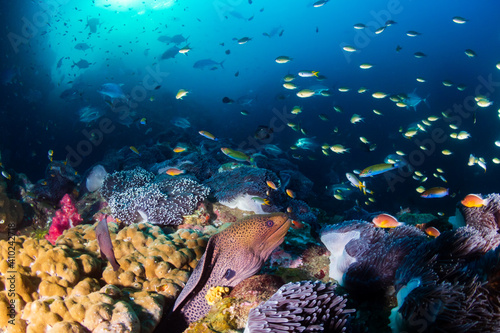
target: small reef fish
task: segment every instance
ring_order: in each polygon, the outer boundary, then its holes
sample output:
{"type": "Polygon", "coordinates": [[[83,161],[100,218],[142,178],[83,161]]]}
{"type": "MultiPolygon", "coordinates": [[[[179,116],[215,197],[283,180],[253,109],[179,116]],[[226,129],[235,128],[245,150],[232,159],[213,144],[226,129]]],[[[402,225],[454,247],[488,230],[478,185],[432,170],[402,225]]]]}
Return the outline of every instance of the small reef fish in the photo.
{"type": "Polygon", "coordinates": [[[166,170],[166,174],[170,175],[171,176],[175,176],[185,173],[185,171],[174,167],[170,168],[166,170]]]}
{"type": "Polygon", "coordinates": [[[270,201],[267,199],[256,196],[251,198],[253,201],[262,205],[270,205],[270,201]]]}
{"type": "Polygon", "coordinates": [[[424,232],[428,235],[432,237],[438,237],[440,235],[440,231],[437,228],[433,227],[428,227],[424,229],[424,232]]]}
{"type": "Polygon", "coordinates": [[[4,170],[3,169],[1,173],[3,177],[9,180],[13,177],[6,171],[4,170]]]}
{"type": "Polygon", "coordinates": [[[382,163],[373,165],[363,169],[359,175],[359,177],[367,177],[376,175],[390,171],[397,168],[401,166],[401,162],[398,162],[394,163],[382,163]]]}
{"type": "Polygon", "coordinates": [[[241,219],[219,233],[212,236],[209,240],[205,251],[182,291],[176,300],[170,318],[162,321],[157,329],[162,332],[172,332],[172,325],[177,322],[185,322],[185,329],[188,323],[192,323],[205,315],[211,307],[207,302],[205,296],[210,288],[217,286],[233,287],[243,280],[253,275],[260,270],[261,266],[268,258],[273,250],[283,242],[284,238],[290,227],[291,221],[285,213],[254,215],[241,219]]]}
{"type": "Polygon", "coordinates": [[[290,198],[294,199],[296,196],[294,192],[290,189],[286,189],[286,193],[290,198]]]}
{"type": "Polygon", "coordinates": [[[51,163],[53,160],[53,152],[54,154],[53,150],[49,150],[48,153],[48,158],[51,163]]]}
{"type": "Polygon", "coordinates": [[[366,186],[365,182],[361,182],[354,174],[350,173],[346,173],[346,178],[348,179],[352,186],[356,187],[366,195],[366,186]]]}
{"type": "Polygon", "coordinates": [[[141,155],[139,151],[136,147],[132,146],[129,147],[131,151],[140,156],[141,155]]]}
{"type": "Polygon", "coordinates": [[[112,242],[110,236],[106,218],[104,218],[96,225],[95,232],[100,251],[101,258],[106,258],[110,263],[114,271],[116,271],[121,267],[116,260],[114,253],[112,242]]]}
{"type": "Polygon", "coordinates": [[[293,59],[287,56],[280,56],[275,59],[275,60],[277,63],[282,64],[287,63],[293,59]]]}
{"type": "Polygon", "coordinates": [[[346,152],[349,152],[350,148],[346,148],[342,145],[340,144],[336,144],[331,146],[330,145],[330,150],[338,154],[342,154],[346,152]]]}
{"type": "Polygon", "coordinates": [[[189,91],[183,89],[179,89],[179,90],[176,95],[176,99],[181,99],[189,93],[189,91]]]}
{"type": "Polygon", "coordinates": [[[275,183],[270,180],[267,180],[266,183],[271,189],[276,190],[277,190],[277,185],[276,187],[275,183]]]}
{"type": "Polygon", "coordinates": [[[380,214],[373,218],[372,222],[378,227],[383,228],[394,228],[402,225],[404,224],[400,222],[393,216],[388,214],[382,213],[384,214],[380,214]]]}
{"type": "Polygon", "coordinates": [[[251,163],[253,162],[253,159],[244,153],[230,148],[224,148],[225,147],[221,148],[221,150],[225,155],[231,158],[241,162],[246,162],[244,161],[251,163]]]}
{"type": "Polygon", "coordinates": [[[461,204],[468,208],[475,207],[482,207],[486,205],[486,200],[483,199],[480,195],[472,194],[468,194],[461,202],[461,204]]]}
{"type": "Polygon", "coordinates": [[[181,146],[178,146],[176,147],[172,150],[176,153],[180,153],[186,151],[186,148],[181,146]]]}
{"type": "Polygon", "coordinates": [[[312,96],[316,94],[316,91],[309,89],[303,89],[298,92],[297,93],[296,95],[301,98],[307,98],[312,96]]]}
{"type": "Polygon", "coordinates": [[[206,138],[216,141],[218,140],[214,135],[206,131],[202,131],[204,130],[200,131],[199,130],[199,134],[206,138]]]}
{"type": "Polygon", "coordinates": [[[425,190],[421,195],[421,197],[426,198],[441,198],[446,196],[449,195],[449,190],[448,188],[440,187],[432,187],[432,188],[425,190]]]}
{"type": "Polygon", "coordinates": [[[295,229],[302,229],[304,226],[305,225],[301,222],[296,220],[292,220],[292,228],[295,229]]]}
{"type": "Polygon", "coordinates": [[[299,76],[304,77],[314,77],[312,76],[318,77],[319,71],[300,71],[298,74],[299,76]]]}

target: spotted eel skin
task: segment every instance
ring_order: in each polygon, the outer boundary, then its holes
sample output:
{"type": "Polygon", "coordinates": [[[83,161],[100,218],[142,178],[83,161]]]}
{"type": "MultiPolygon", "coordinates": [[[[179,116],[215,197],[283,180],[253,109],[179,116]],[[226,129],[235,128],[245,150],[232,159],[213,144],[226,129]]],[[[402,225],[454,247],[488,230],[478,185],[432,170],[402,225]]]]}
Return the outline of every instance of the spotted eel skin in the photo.
{"type": "MultiPolygon", "coordinates": [[[[206,293],[211,287],[218,286],[233,287],[243,280],[258,272],[273,250],[282,243],[292,221],[283,213],[268,214],[254,215],[239,220],[226,229],[210,238],[206,250],[175,303],[170,317],[177,321],[183,321],[183,327],[190,323],[195,321],[206,315],[210,307],[205,298],[206,293]]],[[[166,327],[154,332],[174,332],[173,326],[161,325],[157,328],[166,327]]]]}

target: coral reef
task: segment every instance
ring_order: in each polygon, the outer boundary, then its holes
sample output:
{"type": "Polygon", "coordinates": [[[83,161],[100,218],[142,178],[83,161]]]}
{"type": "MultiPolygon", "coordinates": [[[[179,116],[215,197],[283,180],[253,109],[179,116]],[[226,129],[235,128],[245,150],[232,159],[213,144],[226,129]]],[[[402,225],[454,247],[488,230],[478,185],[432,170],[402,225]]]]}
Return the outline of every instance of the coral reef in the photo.
{"type": "Polygon", "coordinates": [[[14,199],[9,198],[5,192],[4,187],[0,187],[0,233],[6,233],[8,229],[15,230],[21,223],[23,219],[24,215],[24,211],[22,206],[20,202],[14,199]]]}
{"type": "Polygon", "coordinates": [[[128,171],[116,172],[107,176],[100,190],[102,195],[108,202],[113,216],[123,222],[129,224],[138,221],[146,221],[150,223],[166,225],[177,225],[182,223],[182,217],[193,213],[199,204],[207,197],[209,190],[206,186],[200,184],[195,180],[187,176],[174,177],[167,175],[155,175],[141,168],[128,171]]]}
{"type": "Polygon", "coordinates": [[[43,200],[55,205],[60,201],[65,194],[70,193],[75,189],[80,180],[80,176],[78,174],[69,164],[64,161],[52,161],[47,167],[45,173],[45,179],[39,181],[33,186],[32,192],[39,200],[43,200]]]}
{"type": "MultiPolygon", "coordinates": [[[[25,327],[27,332],[46,332],[51,328],[55,328],[86,332],[90,331],[99,332],[106,328],[114,332],[129,331],[140,332],[136,328],[140,325],[141,332],[151,332],[160,320],[164,308],[171,306],[188,278],[190,272],[202,255],[208,238],[197,231],[182,229],[166,236],[159,227],[145,223],[127,226],[116,234],[118,228],[116,224],[110,223],[110,232],[116,257],[120,264],[120,269],[115,272],[99,254],[94,225],[86,225],[82,224],[65,231],[54,246],[44,239],[40,240],[23,236],[17,237],[12,246],[16,249],[15,269],[17,273],[15,277],[15,297],[2,292],[0,299],[2,303],[14,300],[16,305],[16,327],[25,327]]],[[[0,286],[4,287],[8,285],[9,270],[13,262],[9,261],[7,241],[0,241],[0,286]]],[[[7,306],[2,306],[0,317],[0,329],[7,327],[7,306]]]]}
{"type": "Polygon", "coordinates": [[[185,333],[205,332],[209,333],[242,331],[247,323],[249,313],[252,308],[270,298],[284,283],[281,278],[271,275],[256,275],[244,280],[234,287],[228,296],[217,301],[212,307],[205,317],[191,324],[185,333]]]}
{"type": "MultiPolygon", "coordinates": [[[[212,177],[205,183],[213,189],[213,193],[218,202],[232,208],[237,208],[262,214],[262,213],[275,211],[278,209],[272,205],[262,205],[253,201],[252,197],[268,198],[267,193],[273,194],[277,191],[270,191],[269,187],[265,182],[269,180],[279,185],[279,179],[275,173],[265,169],[251,167],[245,166],[218,173],[212,177]]],[[[271,200],[272,204],[275,201],[271,200]]]]}
{"type": "Polygon", "coordinates": [[[416,248],[402,263],[396,274],[396,286],[398,305],[392,310],[391,319],[391,326],[394,332],[404,331],[409,332],[434,331],[479,332],[490,332],[495,330],[500,319],[500,308],[497,301],[492,301],[498,299],[499,293],[496,286],[498,279],[498,250],[494,251],[500,243],[500,237],[496,232],[488,228],[480,229],[468,226],[452,231],[444,232],[437,238],[416,248]]]}
{"type": "Polygon", "coordinates": [[[371,223],[360,221],[347,221],[340,224],[323,229],[321,233],[321,239],[331,253],[330,260],[330,277],[336,280],[352,294],[362,294],[367,295],[375,293],[385,293],[394,283],[395,273],[403,259],[419,245],[426,241],[426,235],[417,228],[409,226],[403,226],[386,231],[381,228],[377,228],[371,223]]]}
{"type": "MultiPolygon", "coordinates": [[[[179,296],[174,305],[172,318],[177,318],[177,322],[189,324],[201,318],[209,311],[210,307],[206,301],[205,296],[210,288],[216,286],[222,286],[233,287],[243,280],[258,272],[273,250],[282,243],[291,223],[286,214],[280,213],[275,214],[253,215],[234,223],[226,229],[210,238],[207,248],[186,285],[179,296]]],[[[169,326],[168,321],[163,321],[162,325],[165,329],[169,326]]]]}
{"type": "Polygon", "coordinates": [[[287,210],[288,210],[292,219],[297,220],[308,223],[315,223],[317,219],[317,216],[312,210],[307,203],[301,200],[293,199],[288,202],[288,206],[287,210]]]}
{"type": "Polygon", "coordinates": [[[347,328],[347,321],[350,314],[356,310],[350,309],[345,309],[347,300],[342,297],[334,294],[337,285],[331,284],[325,284],[321,282],[301,281],[303,282],[289,283],[283,286],[268,300],[250,311],[247,324],[245,329],[245,333],[283,332],[321,331],[336,332],[345,332],[347,328]]]}
{"type": "Polygon", "coordinates": [[[76,208],[74,203],[71,197],[66,193],[60,202],[61,208],[56,211],[55,215],[52,219],[48,234],[44,237],[54,245],[59,236],[61,236],[64,231],[77,225],[81,223],[82,219],[76,208]]]}

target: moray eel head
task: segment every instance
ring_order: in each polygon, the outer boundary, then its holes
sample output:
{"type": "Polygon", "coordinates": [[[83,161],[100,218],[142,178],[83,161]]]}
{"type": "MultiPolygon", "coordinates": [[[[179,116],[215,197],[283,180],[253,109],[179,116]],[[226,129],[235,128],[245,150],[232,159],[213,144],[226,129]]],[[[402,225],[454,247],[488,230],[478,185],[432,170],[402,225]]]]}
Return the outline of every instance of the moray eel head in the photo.
{"type": "Polygon", "coordinates": [[[243,280],[253,275],[259,271],[262,265],[268,258],[273,250],[282,243],[288,230],[291,225],[291,221],[286,214],[280,213],[248,216],[234,223],[230,227],[211,237],[204,254],[175,303],[170,316],[170,324],[164,320],[157,332],[181,332],[182,328],[204,316],[210,308],[205,298],[207,291],[212,287],[220,286],[233,287],[243,280]],[[179,324],[180,330],[174,330],[172,324],[179,324]]]}

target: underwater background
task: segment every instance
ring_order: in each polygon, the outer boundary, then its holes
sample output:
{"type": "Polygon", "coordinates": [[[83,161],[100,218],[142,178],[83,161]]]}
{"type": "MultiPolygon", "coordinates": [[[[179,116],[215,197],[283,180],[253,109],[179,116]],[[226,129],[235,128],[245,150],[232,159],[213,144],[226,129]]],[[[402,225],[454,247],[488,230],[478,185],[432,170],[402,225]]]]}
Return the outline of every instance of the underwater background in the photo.
{"type": "MultiPolygon", "coordinates": [[[[407,175],[391,186],[385,178],[367,179],[367,187],[373,191],[377,209],[394,210],[401,206],[417,206],[421,210],[454,213],[453,199],[448,197],[437,202],[420,198],[414,188],[438,186],[450,187],[450,193],[493,192],[497,183],[494,174],[498,166],[491,160],[500,155],[497,145],[499,118],[495,101],[500,73],[497,68],[500,32],[495,15],[498,5],[494,0],[474,3],[463,1],[330,1],[316,8],[311,1],[153,1],[54,1],[2,3],[2,126],[0,146],[3,168],[25,173],[32,180],[41,179],[48,162],[46,153],[51,149],[55,160],[71,160],[71,153],[83,148],[85,156],[73,157],[72,166],[81,173],[101,159],[107,151],[127,146],[147,146],[170,138],[160,136],[179,117],[189,120],[190,128],[178,128],[194,135],[202,129],[252,153],[259,152],[264,144],[274,144],[314,182],[316,193],[323,195],[327,187],[347,181],[343,174],[382,162],[387,156],[399,150],[412,165],[429,178],[424,184],[407,175]],[[97,91],[106,83],[120,85],[130,104],[125,116],[113,111],[109,98],[97,91]],[[471,134],[469,139],[462,141],[448,137],[425,152],[418,147],[430,140],[433,129],[442,129],[445,136],[458,131],[449,128],[450,123],[471,134]],[[389,98],[375,99],[371,94],[379,91],[391,95],[414,93],[426,102],[419,103],[415,110],[397,106],[389,98]],[[104,117],[111,120],[110,130],[97,144],[81,145],[104,117]],[[441,119],[409,139],[402,136],[408,127],[434,115],[441,119]],[[341,144],[351,149],[348,153],[325,156],[320,147],[324,144],[341,144]],[[309,88],[328,89],[328,96],[297,97],[297,90],[309,88]],[[265,142],[252,139],[260,124],[275,130],[265,142]],[[290,149],[298,139],[306,137],[315,142],[314,150],[290,149]],[[451,110],[451,116],[457,115],[454,105],[467,105],[467,111],[456,120],[445,119],[440,113],[451,110]],[[485,158],[488,169],[467,165],[470,154],[485,158]],[[492,103],[486,108],[478,107],[470,98],[486,94],[492,103]],[[296,90],[284,89],[283,76],[295,74],[296,90]],[[318,71],[321,79],[296,76],[302,70],[318,71]],[[214,62],[203,67],[193,67],[197,61],[208,59],[214,62]],[[354,125],[349,121],[354,113],[365,120],[354,125]],[[431,175],[440,167],[447,182],[431,175]],[[180,88],[190,92],[181,99],[174,98],[180,88]],[[84,108],[90,108],[91,118],[80,119],[84,108]],[[376,146],[373,150],[359,140],[360,135],[376,146]],[[287,126],[291,122],[298,124],[306,135],[287,126]],[[274,62],[281,55],[293,59],[286,63],[274,62]],[[458,15],[468,21],[458,25],[452,19],[458,15]],[[294,106],[302,106],[301,114],[290,114],[294,106]],[[192,48],[186,54],[174,53],[186,46],[192,48]],[[349,53],[342,48],[347,44],[357,50],[349,53]],[[464,53],[468,48],[476,54],[472,58],[464,53]],[[454,154],[447,156],[440,154],[445,148],[454,154]],[[363,63],[373,64],[373,68],[361,69],[363,63]],[[223,97],[229,97],[234,103],[222,103],[223,97]],[[182,39],[171,42],[167,39],[177,35],[182,39]],[[359,22],[365,25],[365,29],[354,29],[359,22]],[[408,37],[407,31],[417,32],[418,36],[408,37]],[[415,52],[423,52],[425,57],[415,58],[415,52]],[[357,93],[360,87],[366,87],[367,92],[357,93]],[[350,88],[348,92],[339,92],[342,87],[350,88]],[[327,116],[327,122],[319,118],[320,114],[327,116]],[[246,36],[249,42],[238,43],[246,36]]],[[[331,197],[325,206],[341,210],[353,205],[354,196],[340,202],[331,197]]]]}
{"type": "Polygon", "coordinates": [[[498,173],[500,166],[500,31],[498,2],[387,0],[383,1],[143,0],[31,0],[0,3],[0,115],[0,332],[99,332],[103,331],[162,332],[186,332],[234,332],[303,331],[305,327],[332,332],[497,332],[500,319],[500,202],[498,173]]]}

